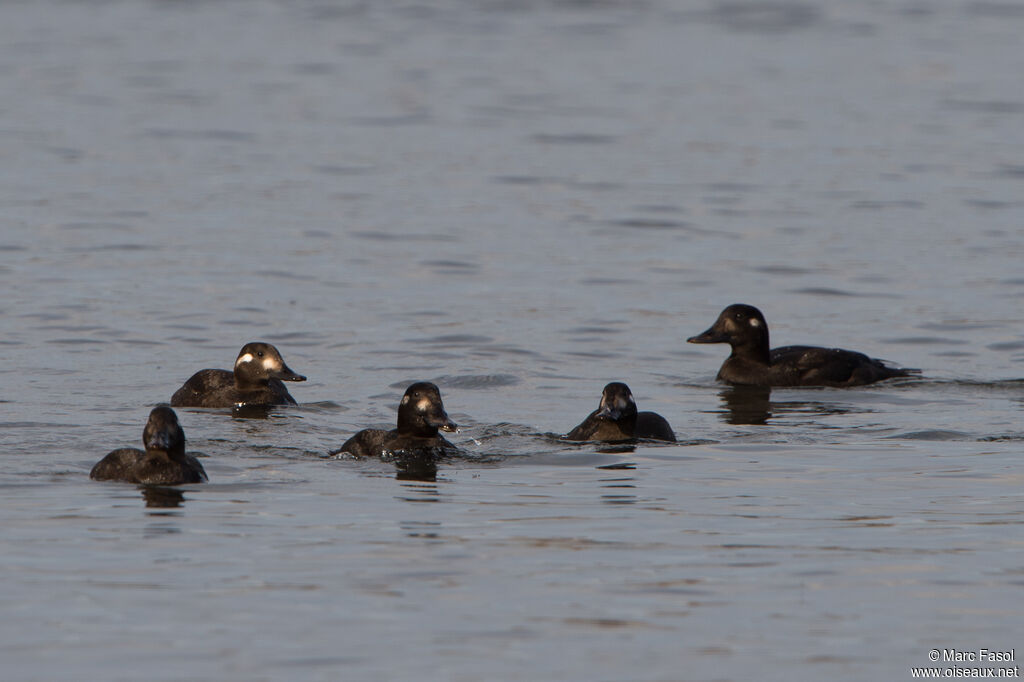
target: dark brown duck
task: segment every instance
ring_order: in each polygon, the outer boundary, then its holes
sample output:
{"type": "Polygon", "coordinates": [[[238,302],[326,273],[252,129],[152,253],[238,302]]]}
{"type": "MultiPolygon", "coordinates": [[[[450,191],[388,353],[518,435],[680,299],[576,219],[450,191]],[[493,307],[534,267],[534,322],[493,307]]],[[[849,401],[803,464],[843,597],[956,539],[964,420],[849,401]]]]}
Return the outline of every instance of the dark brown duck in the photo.
{"type": "Polygon", "coordinates": [[[611,382],[604,387],[598,409],[591,413],[588,417],[565,436],[567,440],[616,442],[640,439],[653,439],[676,442],[675,435],[666,419],[654,412],[638,412],[634,399],[628,386],[620,382],[611,382]]]}
{"type": "Polygon", "coordinates": [[[422,456],[439,456],[449,452],[458,451],[456,447],[439,434],[440,430],[455,432],[458,426],[450,420],[444,408],[438,387],[430,382],[417,382],[408,387],[398,407],[397,428],[392,430],[374,429],[363,429],[350,438],[338,449],[330,454],[348,453],[357,457],[378,457],[388,454],[422,456]]]}
{"type": "Polygon", "coordinates": [[[124,448],[112,451],[96,464],[90,472],[90,478],[102,481],[110,480],[152,485],[170,485],[202,482],[208,480],[205,471],[199,460],[185,452],[185,436],[174,411],[166,406],[158,406],[152,410],[143,433],[145,451],[134,448],[124,448]]]}
{"type": "Polygon", "coordinates": [[[293,372],[284,362],[278,350],[271,344],[260,342],[252,342],[245,345],[239,352],[232,371],[217,369],[205,369],[195,373],[173,394],[170,405],[177,407],[196,407],[213,408],[245,406],[297,404],[284,385],[283,381],[305,381],[306,377],[293,372]]]}
{"type": "Polygon", "coordinates": [[[864,385],[896,377],[903,377],[919,374],[919,370],[893,367],[861,353],[844,349],[807,346],[787,346],[770,350],[768,326],[762,313],[755,307],[743,304],[733,304],[724,309],[712,327],[701,334],[687,339],[691,343],[729,343],[732,351],[721,367],[717,375],[718,380],[735,385],[772,386],[816,386],[851,387],[864,385]]]}

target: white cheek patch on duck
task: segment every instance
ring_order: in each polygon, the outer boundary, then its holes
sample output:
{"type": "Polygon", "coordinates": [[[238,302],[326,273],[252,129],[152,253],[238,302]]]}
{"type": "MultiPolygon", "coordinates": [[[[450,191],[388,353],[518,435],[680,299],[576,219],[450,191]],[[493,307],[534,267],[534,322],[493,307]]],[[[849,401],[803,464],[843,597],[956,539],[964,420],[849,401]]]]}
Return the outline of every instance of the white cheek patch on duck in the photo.
{"type": "Polygon", "coordinates": [[[750,326],[755,327],[759,327],[761,323],[760,322],[757,318],[751,318],[749,321],[750,326]]]}
{"type": "Polygon", "coordinates": [[[276,370],[280,369],[280,364],[273,358],[265,358],[262,363],[263,368],[267,370],[276,370]]]}
{"type": "Polygon", "coordinates": [[[401,399],[401,404],[404,405],[408,404],[410,400],[410,396],[406,395],[401,399]]]}
{"type": "Polygon", "coordinates": [[[246,353],[238,358],[236,361],[236,367],[242,364],[248,363],[253,361],[254,357],[251,353],[246,353]]]}
{"type": "Polygon", "coordinates": [[[429,410],[431,406],[431,402],[429,399],[423,398],[416,405],[416,409],[421,412],[425,412],[429,410]]]}

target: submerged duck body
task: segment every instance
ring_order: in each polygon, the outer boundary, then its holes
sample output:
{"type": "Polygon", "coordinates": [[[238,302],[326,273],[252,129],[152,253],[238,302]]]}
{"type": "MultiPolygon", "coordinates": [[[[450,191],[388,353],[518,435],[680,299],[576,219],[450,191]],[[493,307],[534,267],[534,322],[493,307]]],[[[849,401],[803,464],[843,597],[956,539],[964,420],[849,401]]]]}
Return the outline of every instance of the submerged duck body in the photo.
{"type": "Polygon", "coordinates": [[[134,448],[124,448],[112,451],[96,464],[90,472],[90,478],[102,481],[108,480],[153,485],[171,485],[187,483],[198,483],[208,480],[205,471],[199,460],[185,452],[185,436],[174,411],[166,406],[159,406],[151,411],[143,435],[145,451],[134,448]]]}
{"type": "Polygon", "coordinates": [[[653,439],[676,442],[675,435],[666,419],[654,412],[638,412],[634,399],[628,386],[620,382],[611,382],[604,387],[598,409],[591,413],[588,417],[565,436],[566,440],[615,442],[639,439],[653,439]]]}
{"type": "Polygon", "coordinates": [[[204,407],[208,408],[229,407],[240,405],[280,405],[297,403],[284,385],[282,381],[305,381],[306,377],[293,372],[284,362],[278,350],[271,343],[253,342],[245,345],[239,352],[232,371],[217,369],[205,369],[195,373],[173,394],[170,405],[177,407],[204,407]]]}
{"type": "Polygon", "coordinates": [[[390,454],[417,456],[439,456],[458,449],[439,434],[439,430],[454,432],[458,426],[446,414],[437,385],[427,382],[417,382],[408,387],[400,403],[398,410],[397,428],[392,430],[374,429],[363,429],[350,438],[337,450],[330,454],[347,453],[356,457],[379,457],[390,454]]]}
{"type": "Polygon", "coordinates": [[[743,304],[733,304],[724,309],[712,327],[701,334],[687,339],[691,343],[728,343],[733,350],[716,375],[718,380],[735,385],[774,386],[778,387],[813,386],[848,387],[860,386],[896,377],[905,377],[919,374],[919,370],[893,367],[862,353],[843,349],[808,346],[788,346],[770,349],[768,326],[762,313],[755,307],[743,304]]]}

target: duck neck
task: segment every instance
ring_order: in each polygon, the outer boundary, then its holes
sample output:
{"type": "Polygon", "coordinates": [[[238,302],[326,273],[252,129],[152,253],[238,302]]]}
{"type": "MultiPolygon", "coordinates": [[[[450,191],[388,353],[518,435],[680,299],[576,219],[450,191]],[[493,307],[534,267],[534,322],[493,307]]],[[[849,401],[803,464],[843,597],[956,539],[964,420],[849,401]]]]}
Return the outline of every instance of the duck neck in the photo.
{"type": "Polygon", "coordinates": [[[770,346],[767,331],[765,333],[740,345],[733,345],[731,357],[755,362],[766,366],[770,366],[770,346]]]}
{"type": "Polygon", "coordinates": [[[637,418],[637,411],[634,409],[621,417],[616,423],[623,432],[631,437],[635,433],[637,418]]]}
{"type": "Polygon", "coordinates": [[[397,423],[397,429],[400,433],[411,436],[425,438],[437,437],[438,433],[438,428],[427,423],[426,420],[418,415],[413,415],[403,414],[400,410],[397,423]]]}
{"type": "Polygon", "coordinates": [[[269,385],[269,377],[257,377],[247,376],[245,373],[234,371],[234,380],[236,389],[240,391],[249,391],[264,388],[269,385]]]}
{"type": "Polygon", "coordinates": [[[154,462],[179,462],[185,460],[185,454],[184,449],[173,448],[169,450],[155,449],[146,450],[146,454],[145,459],[154,462]]]}

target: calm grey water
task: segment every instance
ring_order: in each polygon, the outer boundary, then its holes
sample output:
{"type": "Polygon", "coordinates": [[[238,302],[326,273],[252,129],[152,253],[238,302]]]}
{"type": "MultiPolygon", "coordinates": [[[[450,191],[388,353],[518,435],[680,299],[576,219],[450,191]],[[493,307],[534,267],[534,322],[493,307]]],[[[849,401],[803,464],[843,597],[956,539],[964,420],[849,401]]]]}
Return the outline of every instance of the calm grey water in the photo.
{"type": "Polygon", "coordinates": [[[749,2],[442,0],[427,3],[110,1],[0,4],[0,314],[3,318],[0,409],[0,676],[5,680],[906,680],[934,648],[1024,650],[1024,499],[1020,464],[1024,439],[1024,89],[1024,10],[1014,2],[749,2]],[[234,418],[226,411],[179,410],[191,450],[202,455],[211,483],[163,492],[89,481],[89,468],[111,448],[139,444],[147,412],[201,367],[227,367],[248,340],[270,340],[309,382],[291,387],[300,405],[260,419],[234,418]],[[776,342],[843,346],[923,370],[924,379],[853,390],[788,390],[738,395],[713,381],[726,348],[684,344],[733,301],[762,307],[776,342]],[[438,382],[467,456],[426,472],[323,457],[358,428],[391,424],[404,386],[420,378],[438,382]],[[603,384],[626,380],[642,408],[665,414],[683,442],[609,452],[555,440],[596,407],[603,384]]]}

